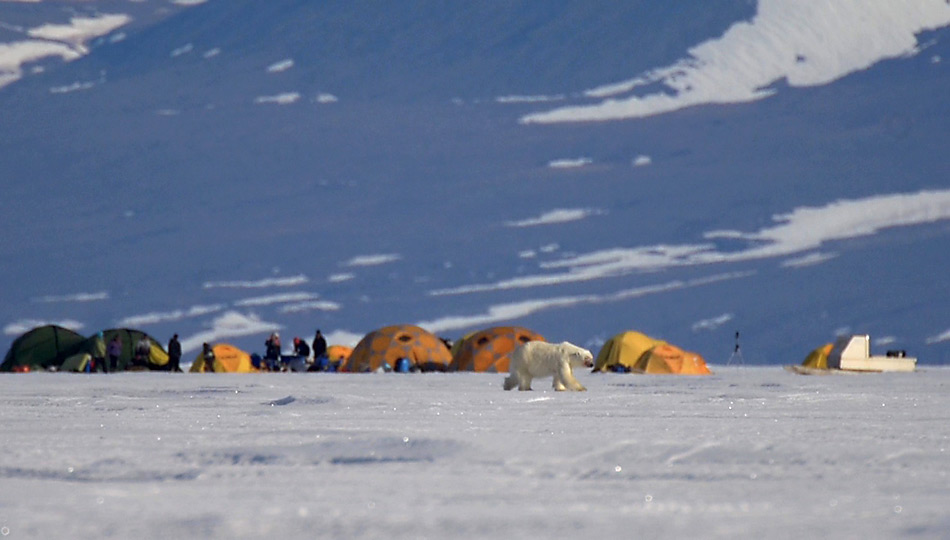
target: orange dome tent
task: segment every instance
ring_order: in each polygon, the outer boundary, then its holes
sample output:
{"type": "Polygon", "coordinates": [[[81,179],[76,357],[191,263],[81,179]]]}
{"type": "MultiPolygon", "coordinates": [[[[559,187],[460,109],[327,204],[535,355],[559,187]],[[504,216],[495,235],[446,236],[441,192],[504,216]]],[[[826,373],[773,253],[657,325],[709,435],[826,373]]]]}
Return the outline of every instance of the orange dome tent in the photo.
{"type": "Polygon", "coordinates": [[[191,372],[240,373],[249,373],[258,372],[259,370],[253,366],[250,356],[245,352],[232,345],[223,343],[212,345],[212,350],[215,356],[214,364],[210,370],[205,369],[206,365],[203,351],[199,352],[190,369],[191,372]]]}
{"type": "Polygon", "coordinates": [[[336,362],[340,362],[341,364],[347,360],[353,352],[353,348],[343,345],[330,345],[327,349],[326,356],[331,363],[336,362]]]}
{"type": "Polygon", "coordinates": [[[667,343],[634,331],[627,331],[616,335],[605,343],[597,357],[594,370],[603,372],[611,371],[618,365],[625,371],[644,374],[662,374],[705,375],[711,373],[703,358],[698,354],[689,352],[667,343]]]}
{"type": "Polygon", "coordinates": [[[653,348],[638,360],[632,371],[637,373],[656,374],[701,375],[709,375],[711,372],[702,357],[695,353],[689,352],[669,344],[662,344],[653,348]]]}
{"type": "Polygon", "coordinates": [[[453,348],[453,358],[449,370],[506,373],[509,369],[509,353],[519,346],[530,341],[545,341],[541,335],[525,328],[512,326],[502,326],[490,328],[476,332],[465,337],[453,348]]]}
{"type": "Polygon", "coordinates": [[[374,371],[387,364],[393,368],[400,357],[408,359],[412,368],[424,371],[445,371],[451,361],[451,353],[444,343],[436,336],[417,326],[411,325],[397,325],[381,328],[369,333],[355,347],[341,370],[348,372],[369,372],[374,371]]]}

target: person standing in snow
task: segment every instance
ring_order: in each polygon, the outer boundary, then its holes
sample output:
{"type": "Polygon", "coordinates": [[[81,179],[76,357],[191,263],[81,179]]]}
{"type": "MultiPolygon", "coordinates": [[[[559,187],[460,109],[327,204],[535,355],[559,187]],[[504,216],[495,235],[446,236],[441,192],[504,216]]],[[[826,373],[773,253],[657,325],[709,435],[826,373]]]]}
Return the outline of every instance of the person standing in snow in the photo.
{"type": "Polygon", "coordinates": [[[204,364],[202,370],[205,372],[214,372],[215,370],[214,366],[215,362],[215,355],[211,346],[207,343],[203,343],[203,356],[204,364]]]}
{"type": "Polygon", "coordinates": [[[180,360],[182,352],[181,349],[181,345],[178,339],[178,335],[176,332],[168,343],[169,362],[168,369],[175,372],[181,372],[180,365],[180,360]]]}
{"type": "Polygon", "coordinates": [[[265,341],[266,352],[265,353],[265,359],[268,369],[272,371],[278,371],[281,359],[281,345],[279,333],[275,332],[265,341]]]}
{"type": "Polygon", "coordinates": [[[313,356],[315,361],[319,358],[326,355],[327,349],[327,343],[320,330],[317,328],[314,339],[312,343],[312,348],[313,356]]]}
{"type": "Polygon", "coordinates": [[[123,348],[121,339],[119,335],[115,334],[113,338],[109,343],[107,347],[108,362],[104,367],[104,371],[107,373],[111,371],[115,372],[118,368],[118,361],[122,353],[122,348],[123,348]]]}
{"type": "Polygon", "coordinates": [[[144,367],[149,365],[151,355],[151,344],[147,336],[143,334],[135,345],[133,365],[144,367]]]}
{"type": "Polygon", "coordinates": [[[327,356],[327,344],[319,329],[317,329],[312,343],[313,357],[313,361],[308,370],[314,372],[327,371],[329,364],[327,356]]]}

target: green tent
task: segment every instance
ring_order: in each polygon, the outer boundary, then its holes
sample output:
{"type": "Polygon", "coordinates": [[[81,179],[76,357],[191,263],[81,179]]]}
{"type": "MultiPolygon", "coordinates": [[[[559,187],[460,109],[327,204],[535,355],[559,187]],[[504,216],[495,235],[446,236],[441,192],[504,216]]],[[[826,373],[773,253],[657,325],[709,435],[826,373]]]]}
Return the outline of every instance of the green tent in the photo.
{"type": "Polygon", "coordinates": [[[116,371],[137,370],[169,370],[169,358],[167,353],[159,342],[144,332],[133,329],[119,328],[121,329],[111,329],[103,331],[103,337],[106,347],[117,335],[122,343],[122,352],[118,360],[116,371]],[[134,355],[135,345],[144,337],[150,342],[150,354],[144,363],[134,363],[134,355]]]}
{"type": "Polygon", "coordinates": [[[102,334],[100,333],[82,342],[81,351],[65,359],[60,367],[60,371],[68,371],[79,372],[90,371],[103,372],[105,368],[106,347],[102,334]]]}
{"type": "Polygon", "coordinates": [[[0,367],[0,371],[6,372],[23,370],[40,371],[52,368],[59,369],[64,360],[82,350],[85,338],[77,333],[62,327],[54,325],[47,325],[32,329],[19,337],[13,342],[0,367]]]}

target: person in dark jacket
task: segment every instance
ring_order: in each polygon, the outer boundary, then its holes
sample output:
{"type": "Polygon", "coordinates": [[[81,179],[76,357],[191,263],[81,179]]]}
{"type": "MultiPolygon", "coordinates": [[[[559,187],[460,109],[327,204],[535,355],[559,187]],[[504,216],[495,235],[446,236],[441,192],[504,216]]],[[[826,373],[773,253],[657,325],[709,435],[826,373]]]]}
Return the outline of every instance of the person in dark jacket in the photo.
{"type": "Polygon", "coordinates": [[[169,362],[168,369],[175,372],[181,372],[180,365],[180,360],[182,352],[181,349],[181,345],[178,339],[178,335],[176,332],[168,343],[169,362]]]}
{"type": "Polygon", "coordinates": [[[293,341],[294,341],[294,355],[306,359],[309,357],[311,351],[310,347],[305,340],[295,337],[293,341]]]}
{"type": "Polygon", "coordinates": [[[317,328],[312,344],[312,349],[314,360],[326,355],[327,349],[327,343],[320,330],[317,328]]]}
{"type": "Polygon", "coordinates": [[[307,371],[310,366],[308,362],[310,353],[310,348],[306,341],[297,337],[293,337],[293,343],[294,347],[293,356],[290,360],[286,362],[286,366],[290,371],[299,372],[307,371]]]}

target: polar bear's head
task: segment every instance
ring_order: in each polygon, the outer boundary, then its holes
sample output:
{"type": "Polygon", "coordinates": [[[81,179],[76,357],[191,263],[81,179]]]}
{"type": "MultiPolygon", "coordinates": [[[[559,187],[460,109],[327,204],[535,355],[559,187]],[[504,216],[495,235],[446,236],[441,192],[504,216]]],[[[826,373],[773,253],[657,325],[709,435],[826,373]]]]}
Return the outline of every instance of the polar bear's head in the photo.
{"type": "Polygon", "coordinates": [[[588,350],[577,346],[567,341],[561,343],[562,347],[567,354],[572,367],[593,367],[594,363],[592,353],[588,350]]]}

